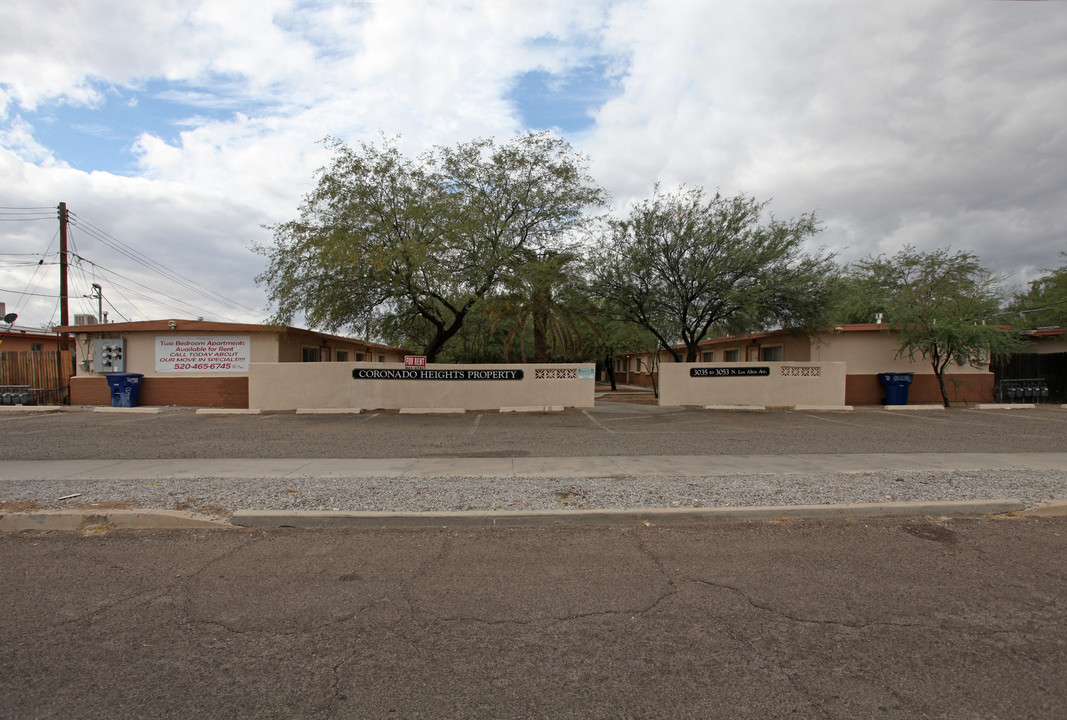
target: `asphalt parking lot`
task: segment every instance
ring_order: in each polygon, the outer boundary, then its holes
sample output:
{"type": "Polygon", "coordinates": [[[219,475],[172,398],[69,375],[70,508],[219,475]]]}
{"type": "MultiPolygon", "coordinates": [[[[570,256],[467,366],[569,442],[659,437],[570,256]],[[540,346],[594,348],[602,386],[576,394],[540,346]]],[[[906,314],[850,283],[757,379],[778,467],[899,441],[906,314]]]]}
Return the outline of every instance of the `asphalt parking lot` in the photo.
{"type": "Polygon", "coordinates": [[[358,415],[298,415],[291,413],[252,415],[197,415],[192,409],[166,408],[159,414],[97,413],[87,409],[47,413],[6,413],[0,416],[0,460],[207,458],[565,457],[647,455],[758,455],[822,453],[1063,452],[1067,447],[1067,411],[1054,405],[1030,410],[974,410],[963,407],[929,411],[888,411],[881,408],[859,408],[852,413],[714,411],[605,402],[594,408],[532,414],[469,413],[460,415],[402,415],[386,412],[368,412],[358,415]]]}

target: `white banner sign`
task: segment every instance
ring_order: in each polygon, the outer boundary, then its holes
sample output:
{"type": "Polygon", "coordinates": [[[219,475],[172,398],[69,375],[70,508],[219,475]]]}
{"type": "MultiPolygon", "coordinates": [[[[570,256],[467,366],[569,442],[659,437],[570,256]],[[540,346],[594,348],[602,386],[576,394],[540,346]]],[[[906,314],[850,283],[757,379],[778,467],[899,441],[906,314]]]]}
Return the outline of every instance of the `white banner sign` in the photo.
{"type": "Polygon", "coordinates": [[[250,352],[250,336],[206,336],[202,337],[156,336],[156,372],[248,372],[250,352]]]}

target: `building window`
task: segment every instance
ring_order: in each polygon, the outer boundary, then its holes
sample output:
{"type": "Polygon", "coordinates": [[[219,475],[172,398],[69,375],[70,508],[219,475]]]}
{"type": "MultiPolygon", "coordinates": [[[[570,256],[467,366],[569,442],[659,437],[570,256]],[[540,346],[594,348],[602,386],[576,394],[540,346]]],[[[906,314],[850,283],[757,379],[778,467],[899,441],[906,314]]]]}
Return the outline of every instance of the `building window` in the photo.
{"type": "Polygon", "coordinates": [[[735,349],[724,350],[722,362],[738,362],[739,351],[735,347],[735,349]]]}
{"type": "Polygon", "coordinates": [[[777,346],[767,346],[761,347],[760,354],[760,360],[768,362],[782,362],[783,347],[779,345],[777,346]]]}
{"type": "Polygon", "coordinates": [[[356,358],[356,362],[363,362],[364,360],[364,353],[356,353],[355,358],[356,358]]]}
{"type": "Polygon", "coordinates": [[[304,347],[302,350],[302,362],[317,362],[319,358],[319,352],[318,348],[312,347],[304,347]]]}
{"type": "Polygon", "coordinates": [[[709,363],[714,362],[714,351],[707,351],[702,353],[702,362],[709,363]]]}
{"type": "Polygon", "coordinates": [[[383,363],[385,362],[385,356],[383,355],[379,355],[378,358],[378,362],[383,363]]]}
{"type": "Polygon", "coordinates": [[[348,351],[344,351],[338,350],[336,353],[336,362],[348,362],[348,351]]]}
{"type": "Polygon", "coordinates": [[[43,344],[37,343],[31,343],[31,352],[43,352],[43,344]]]}

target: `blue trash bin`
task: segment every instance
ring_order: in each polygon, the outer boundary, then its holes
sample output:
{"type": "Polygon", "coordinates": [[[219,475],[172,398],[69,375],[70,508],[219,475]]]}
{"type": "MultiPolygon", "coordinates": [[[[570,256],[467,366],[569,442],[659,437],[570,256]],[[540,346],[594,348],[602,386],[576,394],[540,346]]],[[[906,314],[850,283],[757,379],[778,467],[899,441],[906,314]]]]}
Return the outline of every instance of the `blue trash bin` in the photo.
{"type": "Polygon", "coordinates": [[[909,387],[912,382],[914,373],[878,373],[879,382],[883,385],[885,393],[885,404],[890,406],[899,405],[907,405],[908,401],[909,387]]]}
{"type": "Polygon", "coordinates": [[[110,389],[112,407],[137,407],[139,403],[139,398],[143,374],[133,373],[113,373],[105,376],[110,389]]]}

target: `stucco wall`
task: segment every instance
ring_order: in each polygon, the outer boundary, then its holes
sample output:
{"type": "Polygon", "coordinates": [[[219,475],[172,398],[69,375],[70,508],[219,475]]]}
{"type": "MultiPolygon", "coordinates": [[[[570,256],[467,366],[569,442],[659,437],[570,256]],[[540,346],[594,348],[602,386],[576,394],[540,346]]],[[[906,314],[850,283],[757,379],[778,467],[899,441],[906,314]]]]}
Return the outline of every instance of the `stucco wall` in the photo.
{"type": "MultiPolygon", "coordinates": [[[[917,355],[914,361],[907,357],[897,358],[898,346],[896,336],[877,331],[867,332],[822,333],[813,344],[811,352],[812,361],[817,363],[824,360],[847,363],[849,374],[867,374],[897,372],[909,372],[921,374],[934,374],[930,362],[917,355]]],[[[960,365],[949,363],[946,373],[953,375],[980,374],[988,372],[988,366],[974,368],[967,364],[960,365]]]]}
{"type": "Polygon", "coordinates": [[[823,407],[840,407],[845,405],[845,363],[803,363],[744,362],[740,363],[672,363],[660,367],[660,406],[701,405],[762,405],[768,407],[791,407],[799,405],[823,407]],[[770,375],[759,377],[690,377],[690,371],[695,368],[735,370],[749,367],[767,367],[770,375]]]}
{"type": "Polygon", "coordinates": [[[355,369],[404,370],[403,363],[259,363],[251,365],[249,379],[249,408],[266,410],[290,410],[302,408],[349,408],[372,409],[429,408],[459,408],[473,410],[494,410],[507,407],[592,407],[594,402],[593,365],[562,364],[542,365],[529,364],[467,365],[429,364],[426,369],[439,371],[468,370],[496,372],[506,370],[523,370],[522,380],[441,380],[353,379],[355,369]],[[589,375],[588,379],[578,379],[579,368],[589,375]]]}

